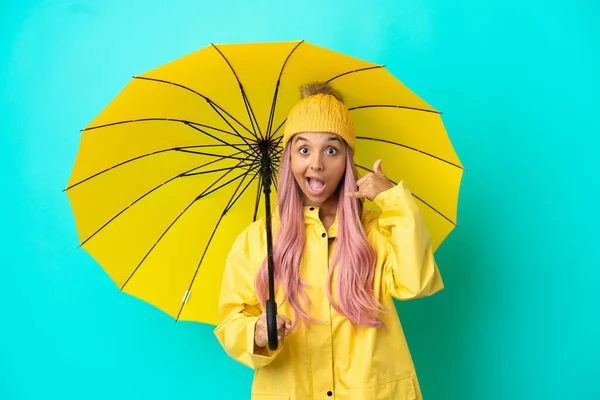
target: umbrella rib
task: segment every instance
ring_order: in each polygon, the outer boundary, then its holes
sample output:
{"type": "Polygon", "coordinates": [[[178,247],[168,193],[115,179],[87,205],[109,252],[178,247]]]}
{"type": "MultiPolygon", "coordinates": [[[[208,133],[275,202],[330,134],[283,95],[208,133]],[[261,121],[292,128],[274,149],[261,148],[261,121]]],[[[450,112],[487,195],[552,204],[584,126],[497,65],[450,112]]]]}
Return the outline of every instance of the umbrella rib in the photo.
{"type": "MultiPolygon", "coordinates": [[[[453,225],[454,226],[456,226],[456,223],[446,216],[441,212],[431,205],[418,196],[411,192],[412,196],[424,204],[429,208],[438,214],[453,225]]],[[[360,168],[369,172],[374,172],[370,169],[365,167],[355,163],[356,167],[360,168]]],[[[398,183],[392,180],[389,181],[395,185],[399,184],[398,183]]]]}
{"type": "MultiPolygon", "coordinates": [[[[235,148],[236,150],[241,151],[249,156],[252,155],[248,152],[239,148],[232,144],[230,144],[219,138],[208,133],[201,129],[196,127],[196,126],[189,124],[185,124],[196,130],[224,144],[229,144],[230,146],[235,148]]],[[[245,138],[240,135],[239,137],[244,141],[246,145],[251,147],[251,144],[247,142],[245,138]]]]}
{"type": "Polygon", "coordinates": [[[212,170],[197,172],[191,172],[182,174],[181,177],[189,177],[193,176],[204,175],[209,173],[220,172],[229,170],[234,169],[244,169],[248,167],[252,167],[253,163],[249,163],[241,165],[240,165],[233,167],[226,167],[212,170]]]}
{"type": "MultiPolygon", "coordinates": [[[[188,152],[184,149],[195,148],[199,146],[185,146],[183,147],[177,147],[166,149],[157,150],[153,152],[137,156],[128,160],[123,161],[119,163],[109,167],[67,187],[64,191],[67,191],[77,186],[101,175],[114,169],[122,166],[129,163],[148,157],[166,152],[173,151],[188,152]]],[[[198,152],[192,152],[195,154],[214,157],[219,157],[219,159],[223,159],[227,158],[229,159],[244,160],[247,158],[235,157],[235,155],[240,153],[235,153],[232,155],[222,155],[210,153],[198,152]]]]}
{"type": "Polygon", "coordinates": [[[356,73],[377,69],[385,68],[385,66],[383,65],[376,65],[378,66],[367,67],[359,69],[346,72],[333,77],[326,81],[326,83],[329,83],[338,78],[351,74],[356,73]]]}
{"type": "Polygon", "coordinates": [[[156,186],[135,200],[133,202],[111,218],[92,234],[81,243],[80,247],[84,246],[84,245],[101,231],[118,217],[134,205],[153,192],[158,189],[164,186],[174,180],[185,175],[186,174],[195,170],[223,160],[225,157],[219,160],[215,160],[208,162],[184,172],[177,175],[156,186]]]}
{"type": "Polygon", "coordinates": [[[254,132],[254,136],[257,137],[256,131],[258,130],[258,134],[262,137],[262,133],[259,125],[251,105],[243,86],[238,76],[230,62],[221,51],[217,46],[211,43],[211,45],[221,56],[225,61],[229,67],[235,78],[237,82],[243,98],[247,113],[251,123],[254,132]]]}
{"type": "MultiPolygon", "coordinates": [[[[409,110],[425,112],[441,115],[442,113],[438,111],[419,108],[406,106],[394,105],[364,105],[362,106],[358,106],[347,109],[351,111],[369,108],[388,108],[405,109],[409,110]]],[[[271,137],[275,135],[281,128],[285,123],[287,118],[282,121],[278,127],[271,135],[271,137]]]]}
{"type": "MultiPolygon", "coordinates": [[[[212,241],[217,230],[224,216],[224,213],[222,213],[209,239],[207,244],[204,249],[198,265],[195,271],[190,284],[188,287],[187,292],[185,292],[189,294],[197,276],[199,270],[199,266],[201,265],[203,261],[209,246],[212,241]]],[[[175,319],[177,321],[178,321],[185,305],[187,302],[187,295],[183,302],[175,319]]]]}
{"type": "Polygon", "coordinates": [[[405,109],[414,111],[418,111],[431,113],[436,114],[442,114],[441,112],[434,110],[405,106],[400,105],[382,104],[376,104],[374,105],[367,105],[359,106],[348,108],[349,111],[351,111],[369,108],[388,108],[405,109]]]}
{"type": "Polygon", "coordinates": [[[272,129],[275,112],[279,91],[278,91],[280,84],[281,79],[284,70],[289,60],[292,55],[301,44],[305,42],[303,40],[296,44],[296,45],[290,52],[286,58],[282,66],[277,80],[273,98],[271,109],[268,122],[267,131],[267,138],[270,140],[272,136],[271,133],[271,129],[272,129]]]}
{"type": "MultiPolygon", "coordinates": [[[[224,147],[243,146],[248,146],[247,144],[243,143],[237,143],[233,144],[228,143],[224,144],[218,144],[202,145],[198,145],[192,146],[190,147],[199,148],[203,148],[220,147],[224,147]]],[[[243,152],[241,149],[240,152],[243,152]]]]}
{"type": "MultiPolygon", "coordinates": [[[[246,139],[246,138],[236,131],[234,127],[226,120],[225,121],[234,131],[236,133],[233,133],[211,126],[192,121],[168,118],[143,118],[134,120],[120,121],[110,123],[87,128],[86,128],[81,131],[86,131],[123,124],[153,121],[160,121],[177,122],[182,123],[200,132],[225,144],[235,147],[235,145],[232,145],[201,129],[197,128],[197,126],[210,129],[233,136],[241,138],[247,146],[252,146],[246,139]]],[[[211,107],[218,113],[219,113],[212,105],[211,107]]]]}
{"type": "MultiPolygon", "coordinates": [[[[203,148],[220,147],[224,147],[243,146],[248,146],[248,144],[244,143],[234,143],[236,144],[230,143],[223,143],[221,144],[211,144],[201,145],[187,146],[190,148],[203,148]]],[[[245,153],[245,151],[240,149],[238,149],[240,153],[243,152],[245,153]]]]}
{"type": "MultiPolygon", "coordinates": [[[[257,170],[252,177],[246,186],[233,201],[232,200],[226,209],[225,212],[226,213],[235,205],[238,200],[243,194],[245,192],[252,182],[260,172],[260,170],[257,170]]],[[[252,170],[252,169],[247,170],[247,175],[249,175],[252,170]]]]}
{"type": "MultiPolygon", "coordinates": [[[[199,155],[212,156],[218,156],[229,159],[242,160],[247,159],[247,156],[246,158],[238,157],[231,155],[221,155],[210,153],[206,153],[198,151],[195,151],[183,149],[174,149],[182,153],[186,153],[199,155]]],[[[251,155],[246,152],[241,150],[238,152],[233,154],[239,154],[243,153],[249,156],[251,155]]],[[[200,146],[190,146],[190,148],[195,148],[200,146]]]]}
{"type": "MultiPolygon", "coordinates": [[[[283,138],[284,137],[279,137],[273,146],[276,149],[272,151],[272,156],[278,161],[280,161],[281,157],[281,153],[282,154],[284,150],[281,146],[280,148],[279,146],[283,138]]],[[[280,165],[280,162],[275,162],[273,167],[272,170],[272,182],[273,182],[276,189],[277,190],[278,190],[277,181],[276,177],[277,177],[279,165],[280,165]]]]}
{"type": "Polygon", "coordinates": [[[413,198],[414,197],[425,205],[429,208],[436,212],[438,214],[454,226],[457,227],[457,224],[453,221],[428,203],[418,196],[413,194],[413,198]]]}
{"type": "Polygon", "coordinates": [[[154,121],[158,121],[177,122],[186,124],[197,125],[205,128],[209,128],[214,130],[220,132],[233,136],[240,137],[239,133],[233,133],[222,129],[192,121],[182,119],[168,118],[142,118],[138,119],[119,121],[109,123],[86,128],[82,129],[82,132],[91,130],[113,126],[123,124],[143,122],[154,121]]]}
{"type": "MultiPolygon", "coordinates": [[[[221,214],[205,246],[193,276],[189,285],[186,293],[189,294],[190,293],[199,271],[207,252],[210,245],[224,217],[232,204],[232,200],[235,196],[238,191],[243,184],[250,171],[250,169],[244,176],[244,177],[240,182],[229,201],[225,208],[221,214]]],[[[182,303],[178,313],[175,319],[178,321],[184,308],[187,303],[187,295],[182,303]]],[[[244,192],[251,183],[254,178],[260,171],[259,169],[257,172],[240,194],[244,192]]]]}
{"type": "MultiPolygon", "coordinates": [[[[238,137],[239,137],[247,143],[248,143],[245,137],[240,134],[235,129],[227,119],[223,117],[221,113],[216,109],[216,107],[211,104],[211,106],[221,117],[225,122],[229,126],[235,131],[238,137]]],[[[257,142],[259,140],[256,134],[252,132],[251,133],[252,135],[257,142]]]]}
{"type": "MultiPolygon", "coordinates": [[[[175,224],[191,207],[198,200],[204,196],[199,195],[189,204],[185,208],[169,225],[163,232],[152,246],[144,256],[121,287],[120,290],[123,290],[127,284],[139,270],[143,263],[149,256],[156,247],[161,241],[164,237],[175,224]]],[[[226,183],[228,184],[245,175],[241,175],[226,183]]],[[[221,176],[219,180],[231,172],[231,170],[221,176]]]]}
{"type": "MultiPolygon", "coordinates": [[[[279,130],[285,123],[287,118],[285,119],[271,135],[270,133],[274,118],[275,104],[278,93],[278,88],[280,83],[280,79],[283,72],[283,68],[287,62],[290,56],[303,41],[296,46],[288,56],[283,66],[278,80],[270,116],[268,128],[269,138],[275,135],[279,130]]],[[[381,65],[363,68],[346,72],[333,77],[326,81],[326,83],[330,83],[332,81],[341,77],[354,73],[362,72],[375,69],[386,68],[382,64],[381,65]]]]}
{"type": "Polygon", "coordinates": [[[246,175],[251,171],[260,166],[258,165],[254,165],[253,167],[249,169],[246,173],[238,176],[213,189],[209,191],[212,187],[216,185],[221,179],[223,179],[226,174],[224,175],[212,184],[201,193],[198,197],[199,199],[205,197],[222,188],[230,184],[241,177],[242,176],[246,175]]]}
{"type": "MultiPolygon", "coordinates": [[[[263,188],[262,178],[259,182],[255,203],[253,218],[253,221],[255,221],[258,214],[258,209],[260,205],[260,201],[263,188]]],[[[276,161],[274,161],[273,165],[271,169],[271,181],[275,187],[275,190],[278,191],[277,178],[278,171],[278,167],[279,163],[276,161]]],[[[277,147],[282,140],[281,136],[272,146],[277,150],[273,150],[272,155],[274,158],[276,160],[283,150],[277,147]]]]}
{"type": "MultiPolygon", "coordinates": [[[[189,91],[199,96],[205,100],[216,111],[215,107],[222,111],[234,121],[251,134],[256,137],[255,133],[248,128],[229,113],[209,98],[192,89],[187,87],[183,85],[168,81],[154,78],[143,77],[139,76],[135,76],[134,79],[144,80],[172,85],[189,91]]],[[[217,114],[223,119],[231,126],[221,113],[217,114]]],[[[231,128],[235,131],[233,127],[231,128]]]]}
{"type": "Polygon", "coordinates": [[[396,142],[391,141],[377,138],[365,137],[361,136],[357,136],[356,139],[373,141],[390,144],[405,148],[406,149],[411,150],[430,157],[438,160],[453,166],[462,170],[465,169],[461,166],[452,162],[432,154],[413,147],[396,142]]]}
{"type": "Polygon", "coordinates": [[[275,161],[273,166],[271,170],[271,180],[274,186],[276,191],[278,191],[278,182],[277,180],[278,170],[280,163],[281,155],[284,149],[279,146],[283,138],[284,137],[279,137],[273,144],[273,148],[272,155],[275,161]]]}
{"type": "MultiPolygon", "coordinates": [[[[272,134],[271,137],[273,137],[283,126],[287,120],[287,118],[286,117],[272,134]]],[[[280,143],[283,136],[281,136],[279,142],[280,143]]]]}
{"type": "Polygon", "coordinates": [[[284,149],[281,147],[279,147],[283,139],[283,136],[280,136],[277,140],[273,145],[276,149],[274,152],[274,154],[279,155],[282,153],[283,153],[284,149]]]}

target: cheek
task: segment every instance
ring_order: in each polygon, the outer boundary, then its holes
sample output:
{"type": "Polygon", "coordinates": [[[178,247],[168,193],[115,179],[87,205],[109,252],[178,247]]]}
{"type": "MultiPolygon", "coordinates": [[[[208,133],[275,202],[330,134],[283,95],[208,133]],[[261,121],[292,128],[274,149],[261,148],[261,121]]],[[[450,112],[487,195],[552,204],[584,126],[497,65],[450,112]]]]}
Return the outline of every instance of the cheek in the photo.
{"type": "Polygon", "coordinates": [[[340,181],[343,179],[345,171],[346,161],[344,157],[342,160],[337,160],[335,164],[332,167],[333,172],[332,176],[339,186],[340,181]]]}
{"type": "Polygon", "coordinates": [[[297,157],[292,156],[291,161],[291,169],[294,176],[297,180],[302,177],[305,168],[303,167],[302,160],[297,157]]]}

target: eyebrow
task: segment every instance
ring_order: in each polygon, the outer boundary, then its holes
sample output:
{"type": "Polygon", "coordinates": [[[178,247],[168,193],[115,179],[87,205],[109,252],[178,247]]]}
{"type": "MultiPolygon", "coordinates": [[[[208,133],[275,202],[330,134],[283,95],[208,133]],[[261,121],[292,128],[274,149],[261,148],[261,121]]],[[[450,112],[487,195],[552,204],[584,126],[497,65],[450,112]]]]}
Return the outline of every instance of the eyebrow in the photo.
{"type": "MultiPolygon", "coordinates": [[[[326,140],[329,141],[336,141],[341,143],[341,139],[336,135],[332,135],[326,140]]],[[[297,136],[295,140],[295,142],[302,141],[308,142],[310,141],[306,138],[302,136],[297,136]]]]}

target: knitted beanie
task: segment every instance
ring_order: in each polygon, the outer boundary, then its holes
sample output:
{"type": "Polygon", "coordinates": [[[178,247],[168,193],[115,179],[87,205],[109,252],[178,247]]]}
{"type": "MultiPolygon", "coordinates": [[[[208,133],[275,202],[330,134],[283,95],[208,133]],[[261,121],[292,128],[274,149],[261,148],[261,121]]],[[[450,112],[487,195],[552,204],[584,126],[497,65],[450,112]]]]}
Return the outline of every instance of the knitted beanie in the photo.
{"type": "Polygon", "coordinates": [[[323,83],[312,83],[302,87],[302,99],[293,107],[288,116],[284,131],[282,144],[284,148],[289,140],[296,134],[302,132],[315,132],[332,133],[341,137],[351,148],[354,153],[356,141],[352,120],[349,112],[342,102],[343,100],[339,94],[327,84],[323,83]]]}

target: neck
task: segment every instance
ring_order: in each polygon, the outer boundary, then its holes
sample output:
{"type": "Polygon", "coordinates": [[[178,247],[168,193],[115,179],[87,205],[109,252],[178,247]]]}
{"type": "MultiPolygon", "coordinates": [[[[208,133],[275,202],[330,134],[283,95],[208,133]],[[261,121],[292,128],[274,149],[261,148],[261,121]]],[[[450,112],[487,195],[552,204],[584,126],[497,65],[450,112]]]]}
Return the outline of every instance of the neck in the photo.
{"type": "Polygon", "coordinates": [[[338,201],[337,196],[331,196],[328,200],[319,206],[320,207],[319,214],[321,216],[333,216],[336,214],[338,205],[338,201]]]}
{"type": "Polygon", "coordinates": [[[337,211],[337,196],[333,196],[324,203],[320,205],[319,214],[319,218],[327,232],[335,220],[336,215],[337,211]]]}
{"type": "Polygon", "coordinates": [[[322,218],[328,216],[335,216],[337,212],[338,202],[338,197],[336,192],[328,199],[322,203],[314,204],[310,202],[309,203],[305,197],[304,206],[312,206],[319,207],[319,216],[322,218]]]}

